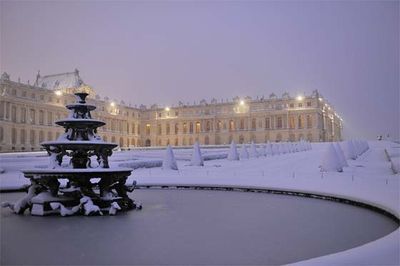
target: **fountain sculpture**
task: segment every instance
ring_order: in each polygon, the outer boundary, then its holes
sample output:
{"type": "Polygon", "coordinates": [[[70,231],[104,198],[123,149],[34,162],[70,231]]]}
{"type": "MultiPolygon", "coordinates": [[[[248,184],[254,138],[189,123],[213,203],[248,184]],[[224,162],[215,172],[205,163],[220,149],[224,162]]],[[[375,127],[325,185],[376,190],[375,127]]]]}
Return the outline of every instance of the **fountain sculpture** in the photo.
{"type": "Polygon", "coordinates": [[[134,190],[136,182],[126,185],[127,178],[133,170],[129,168],[109,168],[108,157],[112,155],[112,150],[119,145],[103,141],[97,133],[97,128],[106,125],[101,120],[92,119],[90,112],[96,109],[96,107],[86,103],[87,93],[81,93],[74,93],[77,99],[76,103],[65,106],[71,111],[67,119],[56,121],[56,124],[65,128],[65,133],[56,140],[40,143],[49,154],[50,162],[48,168],[26,169],[22,170],[25,177],[30,179],[31,183],[26,196],[14,203],[2,203],[3,207],[9,207],[16,213],[22,214],[29,208],[32,215],[40,215],[59,214],[63,216],[76,214],[93,215],[107,213],[114,215],[118,211],[126,211],[142,207],[130,199],[127,193],[134,190]],[[64,155],[70,158],[69,163],[63,163],[64,155]],[[66,181],[64,186],[60,186],[62,179],[66,181]]]}

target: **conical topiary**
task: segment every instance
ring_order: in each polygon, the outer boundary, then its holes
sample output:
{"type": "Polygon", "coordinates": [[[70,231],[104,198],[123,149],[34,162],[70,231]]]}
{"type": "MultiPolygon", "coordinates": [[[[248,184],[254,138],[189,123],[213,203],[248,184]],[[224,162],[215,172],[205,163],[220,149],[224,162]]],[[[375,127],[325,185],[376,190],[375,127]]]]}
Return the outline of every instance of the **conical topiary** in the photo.
{"type": "Polygon", "coordinates": [[[238,160],[239,160],[239,156],[235,142],[232,140],[228,154],[227,159],[231,161],[238,160]]]}
{"type": "Polygon", "coordinates": [[[168,145],[166,149],[166,151],[164,159],[162,165],[162,169],[165,170],[178,170],[177,164],[175,159],[173,151],[170,145],[168,145]]]}
{"type": "Polygon", "coordinates": [[[195,166],[204,166],[204,160],[203,160],[200,148],[199,143],[196,141],[193,147],[193,151],[190,165],[195,166]]]}

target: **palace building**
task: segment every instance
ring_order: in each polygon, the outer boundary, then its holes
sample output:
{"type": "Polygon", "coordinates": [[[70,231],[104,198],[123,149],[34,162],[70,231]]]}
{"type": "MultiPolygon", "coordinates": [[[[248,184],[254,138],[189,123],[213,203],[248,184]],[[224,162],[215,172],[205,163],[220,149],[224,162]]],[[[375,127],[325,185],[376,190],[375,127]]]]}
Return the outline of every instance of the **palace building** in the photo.
{"type": "Polygon", "coordinates": [[[112,101],[106,97],[102,99],[95,91],[80,78],[79,71],[45,76],[38,74],[33,85],[12,81],[7,73],[1,74],[0,85],[0,152],[23,151],[36,151],[41,150],[40,142],[55,139],[63,133],[63,128],[55,125],[54,121],[69,116],[64,106],[75,101],[73,92],[84,91],[89,93],[88,102],[98,107],[91,115],[107,124],[99,129],[99,133],[105,141],[114,142],[120,145],[121,149],[148,146],[164,146],[168,144],[175,146],[184,146],[191,145],[196,141],[203,145],[213,145],[228,144],[233,140],[238,143],[247,143],[253,141],[257,143],[288,141],[296,141],[304,139],[314,142],[341,140],[342,120],[331,105],[315,90],[311,94],[294,97],[284,92],[280,98],[272,92],[268,98],[253,99],[249,97],[242,98],[236,97],[229,101],[224,102],[214,99],[209,102],[202,100],[198,104],[188,105],[179,102],[178,106],[161,108],[156,105],[133,107],[123,102],[112,101]]]}

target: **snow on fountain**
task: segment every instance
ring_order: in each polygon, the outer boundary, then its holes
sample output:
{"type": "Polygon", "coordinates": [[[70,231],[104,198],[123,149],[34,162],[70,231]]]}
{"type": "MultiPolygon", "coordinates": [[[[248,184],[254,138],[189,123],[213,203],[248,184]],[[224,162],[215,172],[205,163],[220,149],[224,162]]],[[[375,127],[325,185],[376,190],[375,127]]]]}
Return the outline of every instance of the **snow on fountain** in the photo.
{"type": "Polygon", "coordinates": [[[56,124],[65,128],[65,133],[56,140],[41,143],[49,155],[49,164],[47,168],[22,170],[25,177],[30,179],[31,184],[26,195],[15,203],[3,203],[2,207],[10,207],[15,213],[22,214],[29,208],[31,215],[41,215],[58,214],[65,216],[76,214],[93,215],[102,215],[103,213],[116,214],[116,210],[123,211],[142,208],[127,196],[127,192],[132,192],[136,184],[135,180],[130,186],[125,183],[132,171],[130,168],[109,167],[108,159],[117,144],[103,141],[97,133],[97,128],[104,126],[104,122],[91,118],[91,112],[97,107],[86,103],[87,93],[75,93],[77,102],[66,106],[70,111],[68,118],[56,121],[56,124]],[[61,179],[67,179],[66,187],[60,188],[61,179]],[[65,157],[69,158],[69,163],[65,167],[62,163],[65,157]],[[92,157],[98,162],[92,165],[92,157]]]}

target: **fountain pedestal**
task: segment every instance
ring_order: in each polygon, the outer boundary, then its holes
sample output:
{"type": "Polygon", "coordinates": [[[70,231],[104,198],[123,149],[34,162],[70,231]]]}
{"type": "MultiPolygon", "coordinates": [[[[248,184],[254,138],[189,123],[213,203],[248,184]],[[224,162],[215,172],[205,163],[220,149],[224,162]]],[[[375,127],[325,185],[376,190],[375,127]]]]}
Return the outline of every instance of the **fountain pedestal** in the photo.
{"type": "Polygon", "coordinates": [[[67,119],[56,121],[56,124],[65,127],[65,133],[55,141],[48,141],[40,144],[47,150],[50,157],[49,167],[42,169],[26,169],[22,170],[25,177],[31,180],[27,195],[14,204],[8,203],[2,204],[11,208],[17,213],[24,213],[25,209],[30,209],[32,215],[60,214],[63,216],[77,214],[93,215],[107,213],[113,215],[118,211],[125,211],[140,208],[127,194],[135,189],[136,182],[125,184],[132,171],[130,168],[109,168],[108,157],[112,155],[112,150],[117,144],[105,142],[97,134],[97,128],[106,124],[101,121],[92,119],[90,111],[95,110],[95,106],[86,103],[87,93],[76,93],[77,102],[66,106],[71,112],[67,119]],[[66,187],[59,188],[61,181],[66,179],[66,187]],[[68,165],[62,164],[64,157],[69,158],[68,165]]]}

